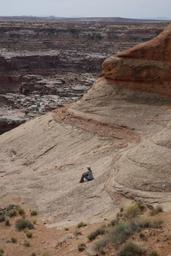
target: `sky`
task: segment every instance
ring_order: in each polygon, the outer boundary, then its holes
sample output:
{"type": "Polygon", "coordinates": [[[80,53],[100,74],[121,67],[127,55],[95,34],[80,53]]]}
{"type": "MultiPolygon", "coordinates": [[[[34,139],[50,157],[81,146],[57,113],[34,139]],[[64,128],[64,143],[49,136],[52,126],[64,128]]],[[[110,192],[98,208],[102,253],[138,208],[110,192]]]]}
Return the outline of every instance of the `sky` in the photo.
{"type": "Polygon", "coordinates": [[[46,16],[69,17],[119,17],[142,18],[171,18],[171,0],[0,0],[0,16],[19,16],[23,15],[32,16],[46,16]]]}

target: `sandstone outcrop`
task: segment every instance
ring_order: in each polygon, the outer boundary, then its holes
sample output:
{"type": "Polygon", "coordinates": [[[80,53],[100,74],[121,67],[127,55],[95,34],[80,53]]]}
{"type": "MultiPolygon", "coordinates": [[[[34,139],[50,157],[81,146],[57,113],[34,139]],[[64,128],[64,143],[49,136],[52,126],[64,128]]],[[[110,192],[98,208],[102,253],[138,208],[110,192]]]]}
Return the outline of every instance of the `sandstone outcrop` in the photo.
{"type": "Polygon", "coordinates": [[[117,55],[111,57],[104,61],[102,74],[103,74],[105,78],[110,79],[116,82],[121,81],[123,82],[123,86],[126,87],[143,91],[159,93],[166,96],[171,97],[171,90],[170,86],[171,80],[171,25],[169,25],[164,31],[155,38],[145,43],[143,43],[117,55]]]}
{"type": "Polygon", "coordinates": [[[118,125],[128,127],[140,136],[140,144],[127,149],[121,156],[119,160],[113,164],[113,180],[112,186],[121,193],[136,197],[139,194],[143,198],[163,201],[167,201],[171,191],[171,181],[170,160],[171,156],[170,143],[170,137],[171,131],[169,122],[171,115],[170,111],[171,101],[171,24],[159,35],[155,38],[145,43],[132,48],[127,51],[111,57],[106,60],[103,64],[102,76],[88,93],[79,101],[71,106],[70,113],[82,117],[85,115],[90,118],[112,125],[118,125]],[[168,193],[164,195],[161,193],[168,193]]]}

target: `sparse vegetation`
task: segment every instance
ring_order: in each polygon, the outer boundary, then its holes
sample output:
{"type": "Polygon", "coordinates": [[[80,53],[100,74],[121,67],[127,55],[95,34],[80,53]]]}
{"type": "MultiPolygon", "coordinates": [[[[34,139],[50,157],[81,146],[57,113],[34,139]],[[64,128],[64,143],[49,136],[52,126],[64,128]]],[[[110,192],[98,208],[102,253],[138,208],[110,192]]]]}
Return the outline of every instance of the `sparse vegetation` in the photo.
{"type": "Polygon", "coordinates": [[[37,223],[37,221],[35,220],[33,220],[33,224],[36,225],[37,223]]]}
{"type": "Polygon", "coordinates": [[[86,227],[88,225],[86,223],[82,222],[81,222],[76,226],[79,228],[86,227]]]}
{"type": "Polygon", "coordinates": [[[99,235],[104,235],[101,241],[98,241],[95,245],[95,249],[97,253],[102,254],[106,245],[111,244],[117,249],[122,248],[119,255],[120,256],[142,255],[143,250],[136,245],[131,243],[127,243],[123,248],[123,244],[127,242],[127,240],[133,237],[136,233],[141,232],[139,238],[145,241],[146,240],[145,236],[141,231],[145,229],[157,229],[162,227],[162,220],[150,217],[147,217],[147,215],[143,215],[144,211],[149,211],[147,207],[146,207],[140,203],[135,203],[130,206],[126,209],[121,209],[116,218],[111,221],[108,226],[102,229],[98,229],[90,234],[87,238],[91,241],[95,240],[99,235]]]}
{"type": "Polygon", "coordinates": [[[88,235],[88,239],[91,241],[95,240],[98,236],[103,235],[104,235],[106,230],[105,231],[105,227],[100,227],[102,228],[99,228],[93,232],[88,235]]]}
{"type": "Polygon", "coordinates": [[[17,244],[17,239],[13,237],[11,238],[11,242],[15,244],[16,242],[17,244]]]}
{"type": "Polygon", "coordinates": [[[77,228],[74,233],[74,234],[76,237],[82,235],[82,232],[77,228]]]}
{"type": "Polygon", "coordinates": [[[5,226],[9,226],[8,227],[12,224],[10,224],[10,221],[7,217],[5,220],[5,226]]]}
{"type": "Polygon", "coordinates": [[[6,227],[7,226],[10,226],[10,223],[9,218],[13,218],[17,216],[18,214],[24,216],[25,212],[24,211],[21,207],[17,205],[12,205],[12,204],[2,209],[0,209],[0,224],[1,222],[5,222],[6,227]]]}
{"type": "Polygon", "coordinates": [[[24,209],[23,209],[20,207],[18,207],[18,214],[21,216],[25,216],[25,212],[24,209]]]}
{"type": "Polygon", "coordinates": [[[34,226],[29,220],[25,219],[19,219],[18,221],[17,219],[16,225],[16,229],[19,231],[21,231],[25,229],[34,229],[34,226]]]}
{"type": "Polygon", "coordinates": [[[140,256],[144,255],[145,251],[145,250],[138,246],[138,245],[131,242],[130,242],[126,244],[121,250],[118,255],[119,256],[140,256]]]}
{"type": "Polygon", "coordinates": [[[35,210],[33,210],[30,212],[31,216],[37,216],[38,214],[39,213],[35,210]]]}
{"type": "Polygon", "coordinates": [[[87,248],[86,247],[85,243],[82,243],[78,245],[78,251],[82,252],[83,251],[87,248]]]}
{"type": "Polygon", "coordinates": [[[4,256],[4,250],[2,249],[0,249],[0,256],[4,256]]]}
{"type": "Polygon", "coordinates": [[[29,232],[29,230],[26,234],[27,238],[31,239],[33,236],[32,232],[29,232]]]}
{"type": "Polygon", "coordinates": [[[109,242],[105,239],[102,239],[96,242],[94,247],[95,251],[99,254],[103,254],[101,255],[105,254],[105,248],[108,243],[109,242]]]}
{"type": "Polygon", "coordinates": [[[16,217],[17,216],[17,212],[16,209],[12,209],[8,212],[7,216],[11,217],[9,218],[16,217]]]}
{"type": "Polygon", "coordinates": [[[0,217],[0,223],[4,222],[5,220],[5,216],[1,214],[0,217]]]}
{"type": "Polygon", "coordinates": [[[163,210],[161,206],[157,206],[152,208],[150,213],[152,217],[153,216],[156,215],[162,212],[163,212],[163,210]]]}
{"type": "Polygon", "coordinates": [[[142,213],[143,209],[141,206],[141,204],[137,203],[135,203],[131,205],[125,210],[125,216],[128,218],[134,218],[138,216],[142,213]]]}
{"type": "Polygon", "coordinates": [[[136,228],[131,225],[132,224],[126,223],[121,223],[117,224],[114,228],[114,229],[111,230],[109,237],[111,242],[116,246],[117,246],[125,242],[133,233],[135,229],[136,228]]]}

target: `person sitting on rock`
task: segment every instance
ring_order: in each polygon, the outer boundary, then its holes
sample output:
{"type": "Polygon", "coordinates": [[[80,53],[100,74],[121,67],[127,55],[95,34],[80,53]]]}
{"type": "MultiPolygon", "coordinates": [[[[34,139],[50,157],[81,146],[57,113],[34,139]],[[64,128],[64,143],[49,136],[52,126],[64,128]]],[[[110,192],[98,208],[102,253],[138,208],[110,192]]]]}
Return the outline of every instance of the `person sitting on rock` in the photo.
{"type": "Polygon", "coordinates": [[[80,178],[80,183],[86,182],[94,180],[94,177],[92,171],[90,167],[87,167],[87,171],[83,173],[81,179],[80,178]]]}

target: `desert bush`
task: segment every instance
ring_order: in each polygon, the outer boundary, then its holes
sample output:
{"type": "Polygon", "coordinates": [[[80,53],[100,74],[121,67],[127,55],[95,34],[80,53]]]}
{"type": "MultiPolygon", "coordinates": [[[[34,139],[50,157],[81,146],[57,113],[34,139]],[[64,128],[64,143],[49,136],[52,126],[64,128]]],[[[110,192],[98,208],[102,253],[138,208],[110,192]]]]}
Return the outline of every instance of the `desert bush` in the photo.
{"type": "Polygon", "coordinates": [[[105,228],[106,227],[103,227],[99,228],[93,232],[88,235],[88,239],[91,241],[95,240],[99,235],[104,235],[106,231],[105,228]]]}
{"type": "Polygon", "coordinates": [[[159,220],[153,220],[149,218],[140,218],[139,216],[139,218],[131,220],[132,221],[122,222],[117,224],[112,228],[111,229],[109,234],[109,238],[113,245],[114,244],[116,246],[123,244],[127,239],[137,232],[139,232],[144,229],[149,228],[161,228],[161,226],[162,222],[159,220]]]}
{"type": "Polygon", "coordinates": [[[0,216],[6,217],[10,217],[11,218],[16,216],[22,212],[20,211],[24,212],[23,211],[20,206],[11,204],[12,205],[9,205],[3,209],[0,210],[0,216]]]}
{"type": "Polygon", "coordinates": [[[31,239],[33,236],[32,232],[27,232],[26,234],[27,238],[31,239]]]}
{"type": "Polygon", "coordinates": [[[80,222],[77,226],[77,228],[81,228],[87,226],[87,224],[83,222],[80,222]]]}
{"type": "Polygon", "coordinates": [[[117,220],[115,219],[114,219],[110,222],[109,226],[115,226],[117,224],[117,220]]]}
{"type": "Polygon", "coordinates": [[[12,209],[8,211],[7,216],[11,217],[9,218],[16,217],[17,216],[17,212],[16,209],[12,209]]]}
{"type": "Polygon", "coordinates": [[[126,244],[121,250],[118,255],[119,256],[143,256],[145,252],[146,251],[137,245],[131,242],[130,242],[126,244]]]}
{"type": "Polygon", "coordinates": [[[30,212],[31,216],[37,216],[38,214],[39,213],[35,210],[33,210],[30,212]]]}
{"type": "Polygon", "coordinates": [[[143,210],[142,209],[140,204],[139,203],[135,203],[131,205],[125,210],[125,216],[128,218],[134,218],[141,214],[143,210]]]}
{"type": "Polygon", "coordinates": [[[4,256],[4,250],[2,249],[0,249],[0,256],[4,256]]]}
{"type": "Polygon", "coordinates": [[[74,234],[76,237],[82,235],[82,233],[77,227],[76,230],[75,229],[74,234]]]}
{"type": "Polygon", "coordinates": [[[13,237],[11,239],[12,244],[13,243],[17,243],[17,239],[13,237]]]}
{"type": "Polygon", "coordinates": [[[109,235],[110,241],[115,245],[119,245],[125,242],[133,233],[132,228],[131,230],[131,225],[128,223],[121,223],[117,224],[114,228],[115,229],[112,229],[109,235]]]}
{"type": "Polygon", "coordinates": [[[16,229],[19,231],[26,229],[34,229],[34,226],[29,220],[25,219],[19,219],[18,221],[17,219],[16,225],[16,229]]]}
{"type": "Polygon", "coordinates": [[[80,243],[78,246],[78,251],[82,252],[86,249],[86,245],[84,243],[80,243]]]}
{"type": "Polygon", "coordinates": [[[8,227],[12,224],[10,224],[10,221],[7,217],[5,220],[5,226],[9,226],[8,227]]]}
{"type": "Polygon", "coordinates": [[[157,215],[158,214],[162,212],[163,212],[163,210],[161,206],[155,206],[157,207],[153,207],[150,212],[151,216],[157,215]]]}
{"type": "Polygon", "coordinates": [[[23,210],[19,205],[17,209],[19,215],[24,216],[25,214],[24,208],[23,210]]]}
{"type": "Polygon", "coordinates": [[[99,254],[104,255],[105,253],[105,249],[108,243],[108,240],[104,239],[100,239],[102,240],[97,241],[94,246],[95,253],[96,251],[98,254],[99,256],[99,254]]]}
{"type": "Polygon", "coordinates": [[[1,214],[0,217],[0,223],[4,222],[5,220],[5,215],[1,214]]]}
{"type": "Polygon", "coordinates": [[[163,224],[162,220],[158,219],[158,220],[156,219],[154,220],[150,218],[142,218],[139,220],[139,224],[141,228],[141,229],[150,228],[152,228],[157,229],[162,227],[162,222],[163,224]]]}

